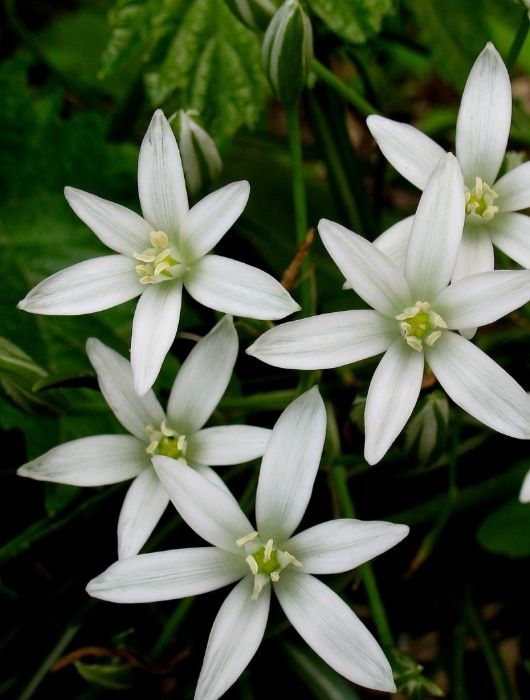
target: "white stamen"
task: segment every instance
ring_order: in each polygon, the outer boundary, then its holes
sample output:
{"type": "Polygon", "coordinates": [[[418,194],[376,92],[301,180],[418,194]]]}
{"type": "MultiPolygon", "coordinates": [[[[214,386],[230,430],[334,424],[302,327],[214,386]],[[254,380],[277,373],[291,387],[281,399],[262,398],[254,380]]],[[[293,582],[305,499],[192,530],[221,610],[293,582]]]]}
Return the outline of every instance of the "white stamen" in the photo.
{"type": "Polygon", "coordinates": [[[252,555],[248,555],[245,560],[249,566],[253,575],[256,576],[258,573],[259,569],[258,565],[256,561],[252,555]]]}
{"type": "Polygon", "coordinates": [[[241,547],[245,545],[246,543],[250,542],[258,537],[258,532],[256,531],[252,531],[246,535],[236,540],[236,545],[237,547],[241,547]]]}
{"type": "Polygon", "coordinates": [[[169,243],[168,237],[166,233],[162,231],[152,231],[150,234],[150,240],[153,247],[158,248],[167,248],[169,243]]]}
{"type": "Polygon", "coordinates": [[[264,551],[264,562],[268,562],[271,558],[272,553],[273,549],[273,539],[269,539],[266,544],[264,551]]]}
{"type": "Polygon", "coordinates": [[[426,344],[430,347],[432,347],[437,340],[441,337],[441,331],[436,331],[427,336],[425,340],[426,344]]]}
{"type": "Polygon", "coordinates": [[[256,577],[254,580],[254,585],[253,592],[251,598],[253,600],[257,600],[263,588],[263,584],[261,580],[260,579],[256,577]]]}

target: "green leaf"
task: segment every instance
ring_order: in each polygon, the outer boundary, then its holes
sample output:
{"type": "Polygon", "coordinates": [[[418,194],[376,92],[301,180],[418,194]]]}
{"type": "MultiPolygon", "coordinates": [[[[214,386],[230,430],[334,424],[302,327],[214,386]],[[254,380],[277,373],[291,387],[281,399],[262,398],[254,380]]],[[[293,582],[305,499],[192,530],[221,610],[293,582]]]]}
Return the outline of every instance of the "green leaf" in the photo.
{"type": "Polygon", "coordinates": [[[524,504],[517,501],[512,501],[505,504],[486,518],[481,525],[477,534],[479,543],[487,550],[513,558],[522,558],[530,555],[530,504],[524,504]]]}
{"type": "Polygon", "coordinates": [[[134,684],[134,678],[130,667],[126,664],[122,662],[91,664],[78,661],[75,666],[80,675],[91,685],[101,688],[112,690],[128,690],[132,688],[134,684]]]}
{"type": "Polygon", "coordinates": [[[355,44],[362,44],[369,38],[380,31],[384,17],[394,13],[394,0],[308,0],[312,11],[325,23],[328,28],[345,40],[355,44]]]}

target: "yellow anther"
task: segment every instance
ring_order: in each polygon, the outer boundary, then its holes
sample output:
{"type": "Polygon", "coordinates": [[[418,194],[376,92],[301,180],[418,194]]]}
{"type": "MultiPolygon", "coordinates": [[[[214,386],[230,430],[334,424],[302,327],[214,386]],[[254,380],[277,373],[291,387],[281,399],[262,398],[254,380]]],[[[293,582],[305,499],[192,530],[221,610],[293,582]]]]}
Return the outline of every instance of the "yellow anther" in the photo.
{"type": "Polygon", "coordinates": [[[472,219],[487,222],[491,221],[498,212],[500,208],[492,204],[498,195],[492,188],[479,177],[475,177],[475,187],[471,190],[465,189],[466,214],[472,219]]]}
{"type": "Polygon", "coordinates": [[[243,547],[246,543],[250,542],[258,537],[258,532],[256,531],[252,531],[246,535],[236,540],[236,546],[239,547],[243,547]]]}
{"type": "Polygon", "coordinates": [[[154,248],[167,248],[169,243],[168,235],[163,231],[152,231],[150,234],[150,239],[151,243],[154,248]]]}
{"type": "Polygon", "coordinates": [[[249,566],[253,575],[256,576],[258,573],[259,569],[258,565],[256,561],[252,555],[248,555],[245,560],[249,566]]]}
{"type": "Polygon", "coordinates": [[[431,305],[427,302],[417,301],[413,307],[407,307],[402,313],[395,316],[396,320],[400,321],[400,329],[406,342],[410,347],[419,352],[423,351],[423,340],[428,346],[432,346],[441,336],[441,331],[437,329],[446,329],[447,325],[441,316],[431,309],[431,305]]]}
{"type": "Polygon", "coordinates": [[[272,555],[273,547],[273,539],[269,539],[266,544],[264,550],[264,562],[266,562],[270,561],[272,555]]]}

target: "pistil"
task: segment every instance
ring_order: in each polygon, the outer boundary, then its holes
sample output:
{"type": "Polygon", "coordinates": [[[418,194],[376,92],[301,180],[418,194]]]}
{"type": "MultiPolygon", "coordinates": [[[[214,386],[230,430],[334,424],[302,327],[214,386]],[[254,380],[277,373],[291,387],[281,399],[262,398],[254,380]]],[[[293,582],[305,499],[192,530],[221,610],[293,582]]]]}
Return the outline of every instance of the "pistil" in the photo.
{"type": "Polygon", "coordinates": [[[417,301],[413,307],[408,307],[400,314],[395,317],[400,322],[400,328],[405,340],[409,346],[419,352],[423,351],[423,341],[430,347],[441,337],[442,329],[448,328],[442,317],[431,309],[430,303],[427,302],[417,301]]]}
{"type": "Polygon", "coordinates": [[[151,456],[157,454],[162,455],[176,459],[184,459],[186,454],[187,444],[186,436],[180,435],[168,425],[164,419],[157,430],[153,425],[146,426],[146,432],[150,440],[148,445],[144,450],[151,456]]]}
{"type": "Polygon", "coordinates": [[[244,547],[247,554],[245,560],[254,578],[254,586],[251,598],[256,600],[265,586],[271,582],[276,582],[279,580],[281,571],[290,564],[301,568],[302,565],[296,558],[289,553],[278,549],[274,544],[273,539],[268,539],[264,546],[258,539],[259,533],[254,531],[236,540],[237,547],[244,547]]]}
{"type": "Polygon", "coordinates": [[[466,213],[470,218],[480,222],[490,222],[499,211],[499,207],[493,204],[494,200],[498,197],[497,193],[486,183],[480,177],[476,177],[475,182],[475,186],[471,191],[466,186],[465,191],[466,213]]]}

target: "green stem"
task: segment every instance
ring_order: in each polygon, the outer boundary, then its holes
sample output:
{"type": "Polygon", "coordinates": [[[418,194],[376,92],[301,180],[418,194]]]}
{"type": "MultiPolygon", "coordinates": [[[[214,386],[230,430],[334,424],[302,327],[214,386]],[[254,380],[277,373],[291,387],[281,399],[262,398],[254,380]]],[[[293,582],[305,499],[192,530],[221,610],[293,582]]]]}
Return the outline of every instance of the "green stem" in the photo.
{"type": "Polygon", "coordinates": [[[150,656],[156,658],[164,651],[168,643],[175,634],[194,603],[195,597],[188,597],[190,598],[185,598],[178,602],[172,614],[166,623],[160,635],[151,650],[150,656]]]}
{"type": "Polygon", "coordinates": [[[311,68],[317,76],[345,99],[365,117],[374,114],[379,114],[379,111],[362,96],[349,86],[347,85],[330,70],[316,59],[311,62],[311,68]]]}
{"type": "MultiPolygon", "coordinates": [[[[386,612],[379,591],[374,573],[370,563],[365,563],[359,567],[368,598],[370,607],[376,628],[383,648],[390,657],[394,647],[394,643],[393,636],[387,619],[386,612]]],[[[331,471],[331,475],[335,492],[342,515],[348,518],[355,518],[355,511],[353,503],[348,490],[346,469],[341,465],[334,465],[331,471]]]]}
{"type": "MultiPolygon", "coordinates": [[[[298,106],[298,102],[285,106],[287,120],[289,144],[291,159],[292,187],[296,240],[299,247],[305,240],[308,229],[306,194],[303,170],[303,159],[298,106]]],[[[311,293],[311,288],[308,279],[300,284],[303,316],[313,315],[311,293]]],[[[303,279],[308,273],[308,261],[306,256],[300,270],[299,277],[303,279]]]]}
{"type": "Polygon", "coordinates": [[[530,18],[529,20],[528,10],[524,7],[519,26],[509,51],[506,62],[506,66],[509,73],[511,73],[524,44],[529,30],[530,18]]]}
{"type": "Polygon", "coordinates": [[[452,693],[455,700],[468,700],[466,689],[464,669],[464,658],[467,639],[467,625],[461,621],[454,631],[453,641],[452,668],[452,693]]]}
{"type": "Polygon", "coordinates": [[[495,697],[499,700],[513,700],[514,696],[510,684],[505,668],[491,639],[485,627],[479,612],[475,606],[468,590],[466,597],[466,614],[469,625],[483,653],[487,664],[496,690],[495,697]]]}

